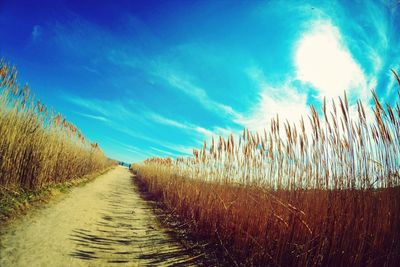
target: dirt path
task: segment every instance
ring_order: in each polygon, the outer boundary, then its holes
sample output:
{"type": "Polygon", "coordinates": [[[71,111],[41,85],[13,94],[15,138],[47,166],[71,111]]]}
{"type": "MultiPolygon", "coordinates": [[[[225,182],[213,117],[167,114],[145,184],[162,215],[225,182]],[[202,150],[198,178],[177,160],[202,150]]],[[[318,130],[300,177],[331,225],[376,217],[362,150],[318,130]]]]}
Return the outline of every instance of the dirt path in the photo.
{"type": "Polygon", "coordinates": [[[65,199],[36,212],[33,216],[27,217],[9,227],[1,238],[0,249],[0,266],[111,266],[115,265],[130,266],[158,266],[179,265],[186,266],[190,265],[190,258],[180,246],[169,237],[165,230],[160,227],[149,205],[140,197],[136,188],[132,183],[132,177],[126,168],[118,167],[83,187],[73,189],[65,199]]]}

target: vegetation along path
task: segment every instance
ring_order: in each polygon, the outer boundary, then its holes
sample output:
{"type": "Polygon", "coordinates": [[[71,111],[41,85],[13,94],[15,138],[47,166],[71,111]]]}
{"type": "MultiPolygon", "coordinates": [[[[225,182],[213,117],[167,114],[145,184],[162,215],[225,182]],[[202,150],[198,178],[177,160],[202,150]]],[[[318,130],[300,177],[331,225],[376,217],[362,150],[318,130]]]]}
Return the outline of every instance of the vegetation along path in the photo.
{"type": "Polygon", "coordinates": [[[62,200],[36,212],[31,216],[27,216],[20,221],[9,226],[1,236],[0,259],[0,266],[111,266],[115,265],[132,266],[147,266],[190,265],[190,257],[185,253],[184,249],[167,234],[167,230],[161,228],[149,204],[141,198],[136,188],[132,183],[132,177],[127,168],[118,167],[83,187],[75,188],[62,200]]]}

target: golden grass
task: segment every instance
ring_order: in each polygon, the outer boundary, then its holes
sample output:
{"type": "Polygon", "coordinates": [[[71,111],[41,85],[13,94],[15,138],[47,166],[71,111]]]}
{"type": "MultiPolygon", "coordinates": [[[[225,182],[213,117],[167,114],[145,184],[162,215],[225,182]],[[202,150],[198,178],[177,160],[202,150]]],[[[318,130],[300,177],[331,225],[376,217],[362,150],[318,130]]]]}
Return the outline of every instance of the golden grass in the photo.
{"type": "Polygon", "coordinates": [[[374,107],[367,111],[360,101],[355,109],[350,107],[346,96],[328,107],[325,101],[320,114],[313,106],[307,123],[302,119],[298,125],[279,122],[278,116],[271,121],[271,128],[262,135],[245,130],[237,139],[232,135],[225,139],[220,137],[217,142],[212,141],[208,149],[206,142],[200,150],[194,150],[194,156],[189,158],[167,159],[152,158],[134,166],[140,180],[148,190],[190,226],[190,230],[197,235],[221,246],[233,265],[282,266],[395,266],[400,258],[400,110],[398,102],[393,109],[390,105],[383,106],[373,91],[374,107]]]}
{"type": "Polygon", "coordinates": [[[40,188],[45,186],[64,182],[103,170],[112,164],[97,145],[89,142],[76,127],[60,115],[53,112],[31,95],[28,86],[21,87],[16,81],[17,73],[16,69],[11,67],[1,60],[0,66],[0,185],[3,190],[31,190],[40,188]]]}

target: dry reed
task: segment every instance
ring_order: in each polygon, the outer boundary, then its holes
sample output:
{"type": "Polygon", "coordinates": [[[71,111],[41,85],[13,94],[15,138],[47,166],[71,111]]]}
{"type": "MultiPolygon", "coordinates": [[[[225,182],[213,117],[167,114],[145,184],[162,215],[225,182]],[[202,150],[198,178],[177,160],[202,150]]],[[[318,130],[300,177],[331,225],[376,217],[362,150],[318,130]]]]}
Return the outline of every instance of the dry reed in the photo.
{"type": "Polygon", "coordinates": [[[373,91],[374,106],[369,113],[359,100],[355,109],[349,105],[347,95],[328,105],[325,100],[320,114],[313,105],[307,123],[302,119],[299,124],[281,123],[278,116],[271,121],[270,129],[262,134],[252,133],[246,129],[236,138],[232,135],[225,139],[220,136],[217,142],[213,139],[208,147],[206,142],[201,149],[193,151],[193,157],[172,159],[153,158],[134,166],[138,173],[138,177],[148,190],[190,226],[190,230],[198,236],[221,245],[233,264],[263,266],[395,266],[400,258],[400,110],[398,102],[394,108],[387,104],[384,108],[373,91]]]}
{"type": "Polygon", "coordinates": [[[104,169],[112,164],[97,145],[89,142],[76,127],[62,116],[51,111],[31,94],[28,86],[20,86],[17,82],[17,72],[15,67],[11,68],[4,60],[0,60],[0,185],[3,189],[12,190],[26,189],[31,190],[52,184],[60,183],[90,174],[104,169]]]}

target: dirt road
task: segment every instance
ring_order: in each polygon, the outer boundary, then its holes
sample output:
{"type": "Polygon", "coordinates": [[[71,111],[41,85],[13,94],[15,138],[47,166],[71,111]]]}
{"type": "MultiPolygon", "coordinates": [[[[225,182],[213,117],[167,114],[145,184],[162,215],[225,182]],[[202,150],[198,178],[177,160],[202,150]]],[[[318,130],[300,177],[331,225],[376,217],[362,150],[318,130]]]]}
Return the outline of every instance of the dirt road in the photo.
{"type": "Polygon", "coordinates": [[[173,241],[166,231],[160,227],[150,206],[140,196],[136,188],[132,183],[132,176],[126,168],[119,167],[97,178],[83,187],[74,188],[65,199],[39,210],[7,228],[5,234],[0,237],[0,266],[112,266],[116,265],[129,266],[160,266],[179,265],[186,266],[190,265],[190,258],[179,244],[173,241]]]}

